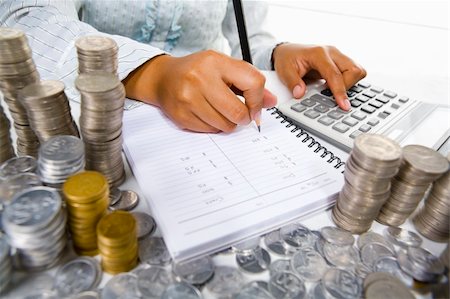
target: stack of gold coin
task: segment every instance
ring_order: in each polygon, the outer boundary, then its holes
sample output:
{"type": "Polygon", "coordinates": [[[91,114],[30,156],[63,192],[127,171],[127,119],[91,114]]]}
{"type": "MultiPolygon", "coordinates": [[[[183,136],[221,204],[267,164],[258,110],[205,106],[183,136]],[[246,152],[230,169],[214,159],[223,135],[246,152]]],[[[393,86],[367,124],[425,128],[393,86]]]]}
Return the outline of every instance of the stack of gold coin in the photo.
{"type": "Polygon", "coordinates": [[[10,124],[9,120],[5,114],[4,113],[2,106],[0,102],[0,163],[1,163],[15,156],[14,150],[12,144],[10,133],[10,124]]]}
{"type": "Polygon", "coordinates": [[[108,72],[113,74],[117,74],[118,60],[118,47],[115,41],[109,37],[101,36],[86,36],[78,39],[75,44],[77,49],[79,68],[79,73],[88,73],[100,71],[108,72]]]}
{"type": "Polygon", "coordinates": [[[98,254],[96,226],[99,221],[107,212],[107,208],[109,205],[109,188],[107,180],[101,173],[93,171],[84,171],[69,177],[64,184],[62,189],[66,201],[69,218],[68,222],[74,248],[77,253],[83,255],[88,255],[93,256],[98,254]]]}
{"type": "MultiPolygon", "coordinates": [[[[424,205],[413,219],[415,227],[423,236],[434,241],[441,242],[447,242],[450,236],[449,234],[450,226],[450,169],[445,174],[434,183],[431,191],[425,201],[424,205]]],[[[450,162],[450,152],[447,157],[448,162],[450,162]]]]}
{"type": "Polygon", "coordinates": [[[103,217],[98,223],[97,227],[98,247],[101,257],[101,262],[103,270],[114,275],[121,272],[126,272],[132,269],[137,265],[138,255],[137,226],[135,218],[131,213],[124,211],[113,211],[113,212],[103,217]]]}
{"type": "Polygon", "coordinates": [[[123,183],[125,179],[125,174],[122,153],[122,145],[123,141],[122,132],[122,125],[123,107],[125,99],[125,90],[123,85],[115,75],[103,72],[102,73],[80,74],[75,83],[77,88],[81,94],[80,130],[85,144],[86,154],[86,169],[99,171],[106,176],[111,187],[116,187],[123,183]]]}
{"type": "Polygon", "coordinates": [[[402,164],[398,173],[391,182],[391,195],[381,209],[376,221],[386,225],[397,226],[403,224],[416,208],[430,186],[430,184],[444,174],[448,169],[448,162],[441,154],[429,148],[419,145],[408,145],[403,148],[403,157],[402,164]]]}
{"type": "Polygon", "coordinates": [[[344,175],[345,179],[345,183],[340,193],[333,210],[332,215],[333,220],[337,226],[353,233],[362,233],[370,229],[373,221],[378,214],[381,207],[389,197],[390,191],[390,182],[392,177],[396,175],[400,166],[402,153],[401,148],[396,142],[384,136],[375,134],[362,134],[355,139],[354,146],[350,156],[346,163],[344,175]]]}
{"type": "Polygon", "coordinates": [[[39,146],[39,140],[30,126],[26,111],[20,102],[18,96],[18,92],[23,88],[29,84],[39,81],[39,75],[31,55],[31,50],[28,44],[27,39],[23,31],[11,28],[0,27],[0,89],[3,93],[5,101],[8,106],[9,110],[14,121],[14,126],[17,136],[17,151],[19,155],[28,155],[36,157],[39,146]]]}
{"type": "Polygon", "coordinates": [[[22,105],[26,108],[31,126],[38,137],[41,143],[43,143],[53,136],[60,135],[70,135],[79,137],[79,133],[76,125],[72,118],[70,106],[66,95],[64,91],[64,84],[59,81],[46,80],[31,84],[22,89],[19,94],[22,105]]]}

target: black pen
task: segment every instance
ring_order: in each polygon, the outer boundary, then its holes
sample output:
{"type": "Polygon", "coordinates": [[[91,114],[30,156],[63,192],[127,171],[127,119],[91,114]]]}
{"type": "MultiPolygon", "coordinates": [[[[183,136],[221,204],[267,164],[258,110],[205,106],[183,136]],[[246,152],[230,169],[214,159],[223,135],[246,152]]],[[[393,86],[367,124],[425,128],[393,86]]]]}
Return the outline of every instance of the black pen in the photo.
{"type": "MultiPolygon", "coordinates": [[[[233,4],[237,25],[241,49],[243,60],[251,64],[252,64],[252,59],[249,44],[244,16],[241,0],[233,0],[233,4]]],[[[260,113],[257,113],[256,119],[254,120],[257,126],[259,132],[262,130],[260,125],[261,121],[260,113]]]]}

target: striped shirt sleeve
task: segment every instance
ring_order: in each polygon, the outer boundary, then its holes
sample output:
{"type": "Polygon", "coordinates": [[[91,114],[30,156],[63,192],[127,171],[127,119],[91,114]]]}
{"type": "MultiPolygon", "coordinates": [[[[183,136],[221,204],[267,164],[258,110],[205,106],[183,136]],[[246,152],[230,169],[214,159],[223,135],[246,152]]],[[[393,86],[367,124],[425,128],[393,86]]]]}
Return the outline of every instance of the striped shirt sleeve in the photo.
{"type": "Polygon", "coordinates": [[[91,26],[78,20],[76,6],[74,0],[0,0],[0,26],[14,27],[23,30],[26,34],[33,53],[33,58],[42,79],[60,80],[64,82],[67,95],[73,100],[77,101],[79,96],[74,87],[74,82],[78,72],[78,65],[75,42],[79,37],[87,35],[105,35],[115,40],[119,48],[118,58],[119,62],[118,73],[121,80],[125,78],[134,70],[153,57],[164,53],[162,50],[133,40],[122,36],[101,33],[91,26]]]}

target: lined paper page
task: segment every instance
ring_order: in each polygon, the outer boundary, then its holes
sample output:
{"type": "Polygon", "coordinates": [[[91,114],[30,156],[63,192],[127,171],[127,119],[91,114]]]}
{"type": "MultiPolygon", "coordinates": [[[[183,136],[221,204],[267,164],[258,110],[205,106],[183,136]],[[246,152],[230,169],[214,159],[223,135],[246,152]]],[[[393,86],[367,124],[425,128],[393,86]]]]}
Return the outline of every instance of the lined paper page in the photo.
{"type": "Polygon", "coordinates": [[[169,250],[175,259],[184,259],[222,248],[251,235],[256,235],[328,205],[332,202],[332,196],[338,193],[343,183],[342,174],[304,144],[277,119],[267,111],[263,111],[261,133],[252,125],[240,127],[233,133],[208,134],[194,133],[178,130],[158,109],[147,105],[140,108],[125,112],[123,130],[125,151],[131,167],[159,225],[169,250]]]}

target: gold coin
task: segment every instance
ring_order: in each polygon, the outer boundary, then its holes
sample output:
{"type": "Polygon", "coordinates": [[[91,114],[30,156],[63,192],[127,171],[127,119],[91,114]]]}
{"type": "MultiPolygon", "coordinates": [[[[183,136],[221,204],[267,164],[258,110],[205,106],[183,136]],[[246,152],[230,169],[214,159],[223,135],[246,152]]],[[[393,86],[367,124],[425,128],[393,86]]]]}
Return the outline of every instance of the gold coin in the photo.
{"type": "Polygon", "coordinates": [[[109,196],[109,186],[107,180],[105,176],[99,172],[95,171],[84,171],[71,176],[67,179],[63,185],[63,193],[65,197],[68,201],[75,201],[81,203],[87,203],[105,196],[109,196]]]}
{"type": "Polygon", "coordinates": [[[67,202],[67,206],[73,209],[82,210],[100,209],[102,207],[107,208],[109,205],[109,197],[105,196],[101,197],[101,198],[89,203],[69,202],[67,202]]]}
{"type": "Polygon", "coordinates": [[[97,225],[97,234],[99,241],[105,245],[113,245],[111,246],[122,244],[122,242],[126,242],[131,236],[137,239],[136,234],[136,221],[132,214],[128,212],[124,211],[113,211],[113,212],[101,218],[97,225]]]}
{"type": "Polygon", "coordinates": [[[119,266],[111,265],[102,261],[101,264],[103,270],[108,273],[113,274],[117,274],[123,272],[127,272],[133,269],[137,266],[137,256],[134,260],[129,263],[122,265],[119,266]]]}
{"type": "Polygon", "coordinates": [[[108,247],[106,247],[98,246],[101,255],[106,257],[107,258],[124,258],[128,257],[133,256],[138,253],[138,244],[136,243],[125,247],[117,249],[112,249],[108,247]]]}
{"type": "Polygon", "coordinates": [[[98,249],[86,249],[78,248],[74,246],[74,248],[75,252],[79,255],[86,256],[94,256],[98,255],[98,249]]]}

